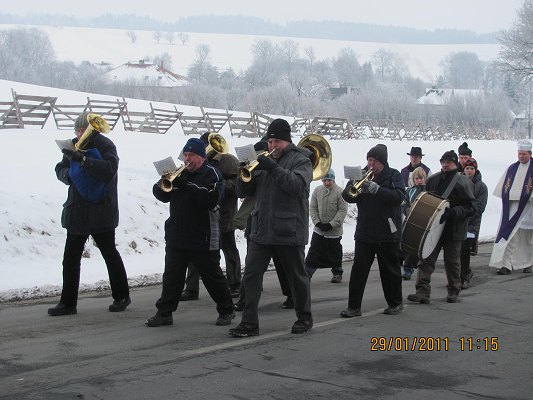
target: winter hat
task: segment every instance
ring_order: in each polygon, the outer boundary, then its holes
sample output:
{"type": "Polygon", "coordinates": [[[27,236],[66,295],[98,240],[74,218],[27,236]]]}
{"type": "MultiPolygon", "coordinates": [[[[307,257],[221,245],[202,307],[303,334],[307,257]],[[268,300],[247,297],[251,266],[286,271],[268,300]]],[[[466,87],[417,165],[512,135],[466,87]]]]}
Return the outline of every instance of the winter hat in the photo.
{"type": "Polygon", "coordinates": [[[89,121],[88,123],[87,116],[91,113],[87,112],[82,112],[76,119],[74,125],[74,130],[76,131],[79,129],[83,129],[85,130],[89,125],[89,121]]]}
{"type": "Polygon", "coordinates": [[[200,136],[200,138],[205,145],[207,146],[209,143],[209,135],[212,133],[210,132],[206,132],[200,136]]]}
{"type": "Polygon", "coordinates": [[[387,161],[388,159],[388,155],[387,148],[385,145],[381,144],[377,144],[377,145],[370,149],[367,154],[367,159],[371,157],[377,160],[383,164],[384,165],[388,165],[387,161]]]}
{"type": "Polygon", "coordinates": [[[454,151],[455,150],[452,150],[445,152],[442,156],[440,160],[441,162],[446,160],[454,162],[457,166],[459,165],[458,156],[454,151]]]}
{"type": "Polygon", "coordinates": [[[273,138],[283,140],[288,142],[292,142],[291,137],[291,128],[289,124],[286,120],[282,119],[274,119],[270,124],[267,130],[267,136],[266,134],[267,139],[273,138]]]}
{"type": "Polygon", "coordinates": [[[526,140],[522,140],[517,143],[518,150],[525,151],[531,151],[532,149],[532,144],[530,141],[526,140]]]}
{"type": "Polygon", "coordinates": [[[201,139],[195,138],[190,138],[186,143],[182,151],[183,153],[187,152],[191,152],[196,154],[204,158],[206,157],[205,145],[203,141],[201,139]]]}
{"type": "Polygon", "coordinates": [[[469,167],[467,166],[474,167],[476,171],[478,169],[478,165],[476,160],[473,158],[469,158],[464,164],[464,168],[469,167]]]}
{"type": "Polygon", "coordinates": [[[335,174],[333,169],[330,169],[327,173],[322,179],[322,181],[326,180],[330,180],[335,181],[335,174]]]}
{"type": "Polygon", "coordinates": [[[411,150],[407,155],[414,156],[419,156],[421,157],[425,155],[422,153],[421,147],[412,147],[411,150]]]}
{"type": "Polygon", "coordinates": [[[468,146],[467,142],[462,142],[464,143],[459,146],[458,151],[459,155],[466,155],[471,156],[472,154],[472,150],[468,148],[468,146]]]}
{"type": "Polygon", "coordinates": [[[256,152],[265,151],[269,152],[268,143],[265,137],[258,142],[254,144],[254,149],[256,152]]]}

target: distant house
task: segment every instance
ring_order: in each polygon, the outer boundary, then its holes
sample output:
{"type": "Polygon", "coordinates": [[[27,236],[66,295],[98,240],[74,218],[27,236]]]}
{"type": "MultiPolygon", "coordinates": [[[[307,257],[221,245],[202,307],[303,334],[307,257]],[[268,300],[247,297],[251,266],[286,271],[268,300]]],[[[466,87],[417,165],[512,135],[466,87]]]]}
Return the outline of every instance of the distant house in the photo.
{"type": "Polygon", "coordinates": [[[138,86],[170,88],[182,86],[189,84],[185,77],[170,71],[162,65],[160,65],[149,63],[143,60],[136,62],[129,62],[111,70],[105,73],[104,76],[109,82],[129,82],[134,81],[138,86]]]}
{"type": "Polygon", "coordinates": [[[469,97],[474,97],[483,95],[486,93],[484,90],[466,89],[441,89],[433,87],[434,88],[427,88],[425,94],[419,98],[418,98],[416,103],[419,105],[430,105],[437,106],[444,105],[448,104],[451,100],[456,99],[461,99],[465,100],[469,97]]]}
{"type": "Polygon", "coordinates": [[[337,87],[333,86],[328,88],[331,99],[334,99],[340,97],[340,96],[353,93],[357,94],[361,93],[359,88],[355,88],[350,86],[338,85],[337,87]]]}
{"type": "Polygon", "coordinates": [[[531,138],[533,127],[533,122],[531,117],[531,113],[527,112],[522,112],[521,114],[515,115],[511,126],[512,131],[517,138],[531,138]]]}

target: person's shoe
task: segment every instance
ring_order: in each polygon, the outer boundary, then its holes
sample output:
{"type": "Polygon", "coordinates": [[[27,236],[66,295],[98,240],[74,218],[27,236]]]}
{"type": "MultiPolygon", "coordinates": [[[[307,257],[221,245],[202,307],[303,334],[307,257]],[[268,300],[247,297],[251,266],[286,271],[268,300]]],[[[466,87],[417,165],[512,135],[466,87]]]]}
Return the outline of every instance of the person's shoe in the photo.
{"type": "Polygon", "coordinates": [[[291,329],[291,333],[296,334],[302,334],[308,332],[313,326],[313,321],[311,320],[297,320],[293,325],[291,329]]]}
{"type": "Polygon", "coordinates": [[[404,274],[403,272],[402,279],[405,280],[410,280],[412,276],[413,271],[412,270],[404,269],[404,274]]]}
{"type": "Polygon", "coordinates": [[[341,283],[342,281],[342,275],[333,275],[333,277],[331,279],[331,283],[341,283]]]}
{"type": "Polygon", "coordinates": [[[234,289],[230,290],[231,299],[232,298],[238,298],[240,295],[240,289],[234,289]]]}
{"type": "Polygon", "coordinates": [[[184,291],[183,291],[180,297],[180,301],[187,301],[198,300],[198,293],[193,292],[186,290],[184,291]]]}
{"type": "Polygon", "coordinates": [[[506,275],[511,274],[512,271],[509,269],[505,267],[501,267],[503,268],[498,269],[497,274],[500,275],[506,275]]]}
{"type": "Polygon", "coordinates": [[[392,315],[396,315],[403,311],[403,304],[399,304],[399,305],[393,307],[389,307],[384,310],[383,313],[383,314],[392,315]]]}
{"type": "Polygon", "coordinates": [[[458,300],[458,296],[455,294],[449,294],[448,296],[447,294],[446,301],[449,303],[456,303],[458,300]]]}
{"type": "Polygon", "coordinates": [[[410,302],[415,302],[423,304],[429,304],[430,302],[430,298],[427,296],[425,296],[417,293],[415,294],[411,294],[407,296],[407,300],[412,301],[410,302]]]}
{"type": "Polygon", "coordinates": [[[292,298],[293,297],[287,297],[285,301],[281,304],[281,308],[286,309],[294,309],[294,304],[292,298]]]}
{"type": "Polygon", "coordinates": [[[344,310],[340,313],[341,317],[345,318],[349,318],[358,317],[362,315],[361,313],[361,309],[359,308],[355,308],[348,307],[348,308],[344,310]]]}
{"type": "Polygon", "coordinates": [[[531,266],[529,267],[528,267],[524,269],[523,268],[523,273],[532,273],[532,269],[533,267],[531,266]]]}
{"type": "Polygon", "coordinates": [[[68,306],[62,303],[58,303],[55,307],[49,308],[47,312],[51,316],[57,316],[70,315],[77,314],[77,310],[76,306],[68,306]]]}
{"type": "Polygon", "coordinates": [[[236,318],[235,317],[235,312],[232,311],[230,314],[220,314],[215,323],[215,325],[220,326],[225,326],[231,324],[232,319],[236,318]]]}
{"type": "Polygon", "coordinates": [[[244,337],[257,336],[259,333],[259,329],[258,324],[248,323],[242,322],[234,328],[229,329],[229,333],[231,336],[238,337],[244,337]]]}
{"type": "Polygon", "coordinates": [[[234,310],[237,311],[241,311],[243,310],[245,305],[245,301],[242,299],[241,299],[237,301],[238,302],[234,304],[234,310]]]}
{"type": "Polygon", "coordinates": [[[461,288],[462,290],[467,289],[470,287],[470,280],[471,280],[473,276],[473,272],[472,274],[471,272],[467,278],[462,280],[461,284],[461,288]]]}
{"type": "Polygon", "coordinates": [[[172,314],[171,314],[167,316],[163,316],[159,314],[156,314],[152,317],[151,317],[145,321],[145,325],[149,326],[150,327],[157,327],[165,325],[172,325],[173,323],[173,319],[172,314]]]}
{"type": "Polygon", "coordinates": [[[109,307],[109,311],[112,312],[121,312],[125,310],[130,303],[131,305],[131,300],[129,296],[128,297],[118,300],[114,300],[112,304],[109,307]]]}

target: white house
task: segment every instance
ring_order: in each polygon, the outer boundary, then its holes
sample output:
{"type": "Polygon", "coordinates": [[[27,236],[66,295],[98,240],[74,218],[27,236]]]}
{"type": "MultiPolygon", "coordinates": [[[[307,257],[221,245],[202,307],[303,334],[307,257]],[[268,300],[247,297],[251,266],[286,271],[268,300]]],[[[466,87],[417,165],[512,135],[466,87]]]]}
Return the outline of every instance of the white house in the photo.
{"type": "Polygon", "coordinates": [[[133,81],[140,86],[169,88],[183,86],[189,84],[185,77],[172,72],[160,65],[149,63],[143,60],[136,62],[129,62],[107,72],[104,75],[108,82],[129,82],[133,81]]]}

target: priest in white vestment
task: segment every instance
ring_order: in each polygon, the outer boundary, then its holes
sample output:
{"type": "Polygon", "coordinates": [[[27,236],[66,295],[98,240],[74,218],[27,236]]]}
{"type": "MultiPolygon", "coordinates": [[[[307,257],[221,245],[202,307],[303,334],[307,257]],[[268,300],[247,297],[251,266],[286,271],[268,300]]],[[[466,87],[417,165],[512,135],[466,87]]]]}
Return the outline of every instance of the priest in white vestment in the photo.
{"type": "Polygon", "coordinates": [[[531,161],[532,149],[532,143],[526,140],[518,142],[518,162],[510,165],[499,181],[493,194],[498,197],[502,198],[502,214],[489,265],[498,269],[498,274],[503,275],[509,274],[514,270],[520,269],[530,273],[533,261],[533,165],[531,161]]]}

